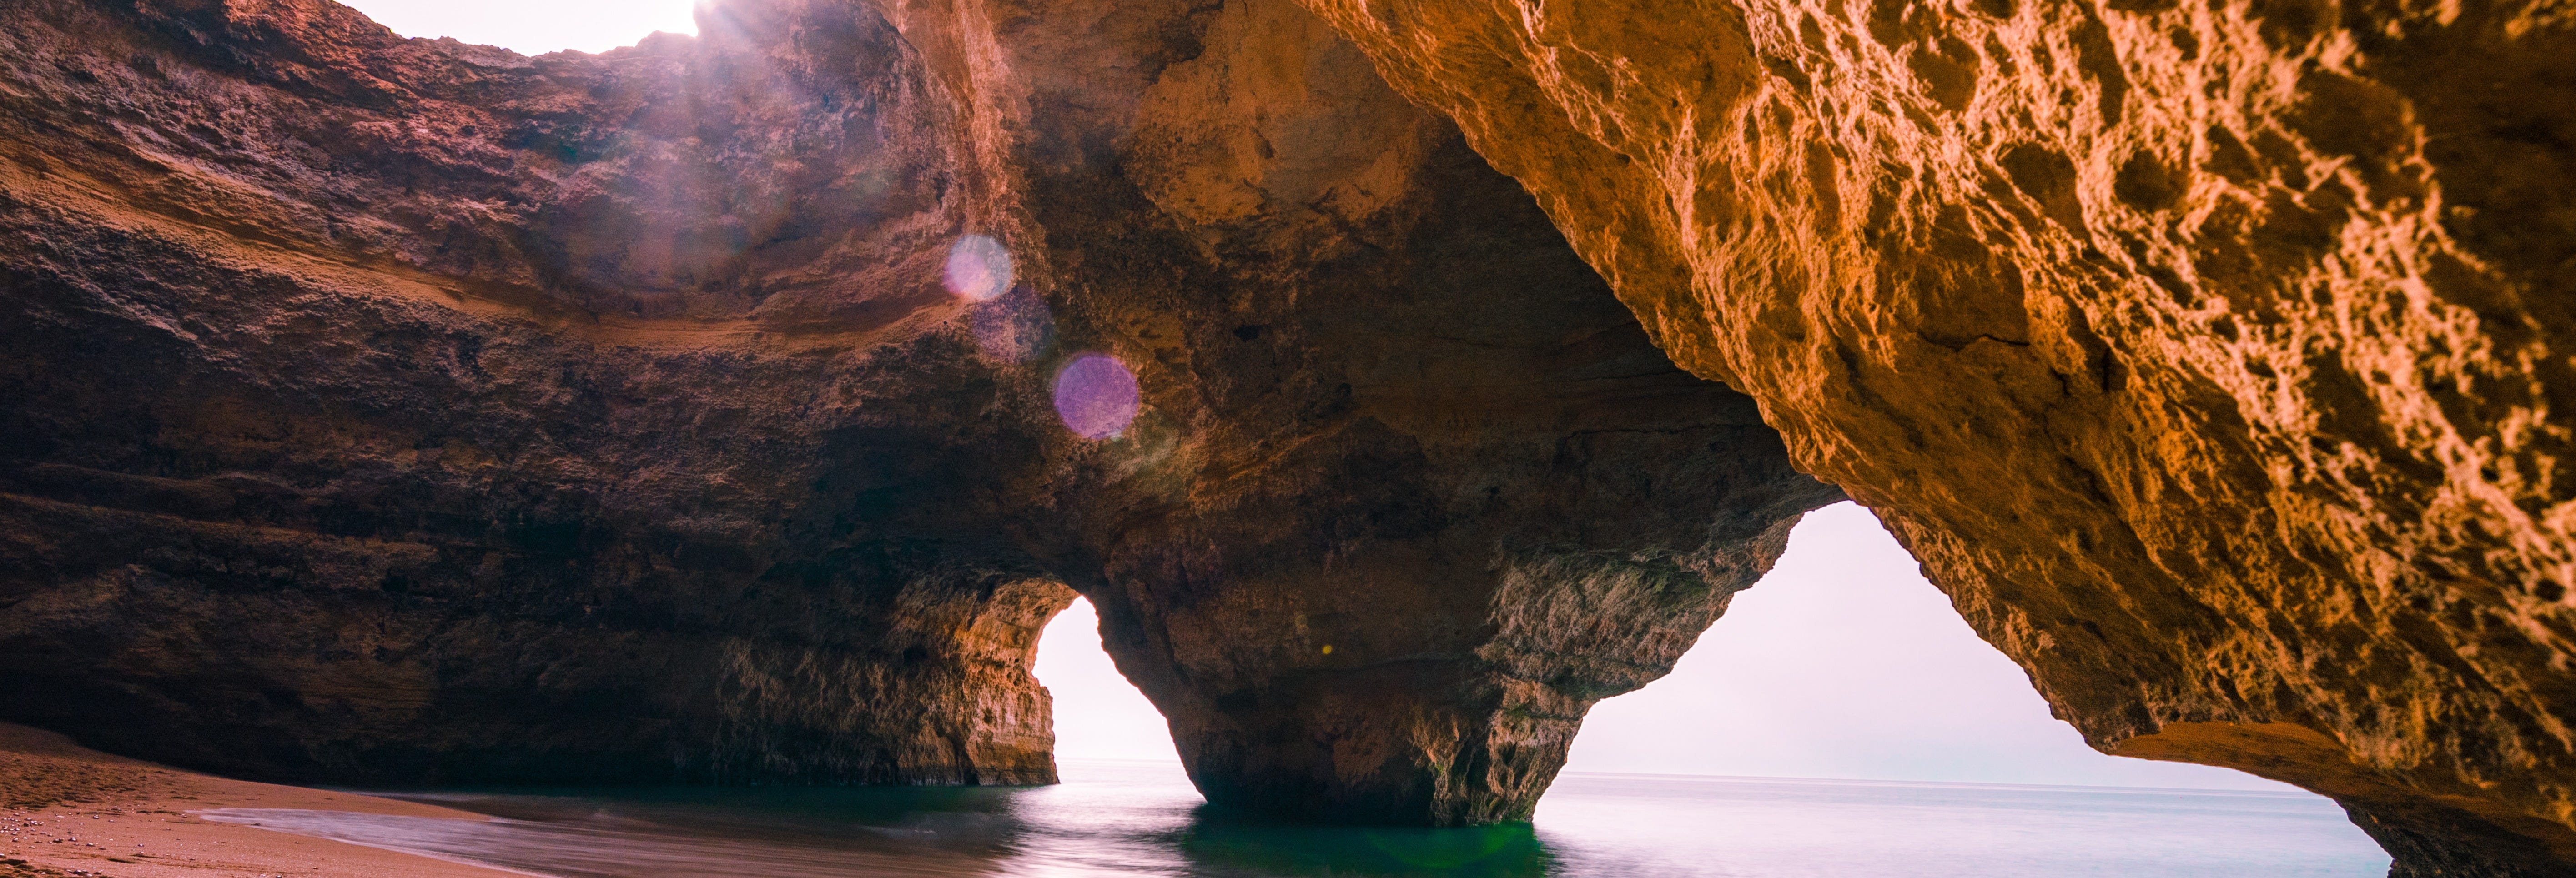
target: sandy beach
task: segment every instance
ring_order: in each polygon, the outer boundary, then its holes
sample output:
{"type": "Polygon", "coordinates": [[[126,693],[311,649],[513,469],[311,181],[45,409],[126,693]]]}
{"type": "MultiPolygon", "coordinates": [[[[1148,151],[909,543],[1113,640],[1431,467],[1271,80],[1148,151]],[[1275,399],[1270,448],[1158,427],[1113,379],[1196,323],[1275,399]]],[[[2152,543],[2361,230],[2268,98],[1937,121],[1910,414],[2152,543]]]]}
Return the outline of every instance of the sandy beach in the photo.
{"type": "Polygon", "coordinates": [[[168,768],[86,749],[55,733],[0,723],[0,878],[103,876],[110,878],[255,878],[263,876],[365,876],[369,878],[503,878],[514,873],[199,818],[196,813],[223,808],[308,809],[480,821],[484,816],[440,807],[354,794],[226,779],[168,768]]]}

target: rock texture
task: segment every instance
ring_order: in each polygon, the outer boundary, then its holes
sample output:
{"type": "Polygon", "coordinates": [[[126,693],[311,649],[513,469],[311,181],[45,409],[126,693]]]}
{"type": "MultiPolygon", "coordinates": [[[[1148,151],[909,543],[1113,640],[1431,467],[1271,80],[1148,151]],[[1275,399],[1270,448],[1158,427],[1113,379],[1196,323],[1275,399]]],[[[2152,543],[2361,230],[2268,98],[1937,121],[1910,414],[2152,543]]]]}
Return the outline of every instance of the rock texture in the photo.
{"type": "Polygon", "coordinates": [[[1083,451],[1047,513],[1069,527],[1050,564],[1099,606],[1110,653],[1166,715],[1193,778],[1214,803],[1333,820],[1454,824],[1528,818],[1591,703],[1655,680],[1778,555],[1796,515],[1841,495],[1788,467],[1786,451],[1746,397],[1675,369],[1517,187],[1466,150],[1455,129],[1402,101],[1371,72],[1364,55],[1290,3],[1236,2],[1201,10],[1116,2],[1100,10],[1118,32],[1187,34],[1189,43],[1121,39],[1085,53],[1003,31],[973,88],[987,96],[1025,88],[1027,144],[1081,144],[1015,161],[1065,318],[1139,370],[1150,411],[1127,438],[1083,451]],[[1134,83],[1082,75],[1098,69],[1139,71],[1134,83]],[[1125,254],[1156,254],[1147,271],[1125,254]]]}
{"type": "Polygon", "coordinates": [[[700,37],[543,58],[396,36],[325,0],[25,0],[0,10],[0,711],[128,753],[238,772],[347,781],[654,778],[824,782],[1034,782],[1050,778],[1045,695],[1026,674],[1036,628],[1077,589],[1098,602],[1110,651],[1165,712],[1198,784],[1217,802],[1341,820],[1471,823],[1525,816],[1591,702],[1653,680],[1775,555],[1797,513],[1848,493],[1879,510],[1983,635],[2024,665],[2061,714],[2109,752],[2236,766],[2333,795],[2415,875],[2526,876],[2576,872],[2576,476],[2570,468],[2576,221],[2566,202],[2576,18],[2542,3],[2230,2],[1713,3],[1279,0],[723,0],[702,12],[700,37]],[[1138,396],[1086,401],[1080,436],[1056,420],[1057,369],[1105,354],[1138,396]]]}
{"type": "Polygon", "coordinates": [[[2576,875],[2576,423],[2576,216],[2566,195],[2576,148],[2576,19],[2557,3],[2292,0],[1661,3],[1632,0],[1301,0],[1365,48],[1400,91],[1455,118],[1481,154],[1525,184],[1679,364],[1754,395],[1804,467],[1880,512],[1982,634],[2024,665],[2061,715],[2109,752],[2230,765],[2335,795],[2398,859],[2398,875],[2576,875]]]}
{"type": "Polygon", "coordinates": [[[1591,702],[1654,679],[1777,554],[1796,515],[1841,495],[1798,471],[1749,398],[1676,369],[1520,188],[1469,151],[1455,127],[1396,96],[1352,45],[1287,1],[1004,6],[732,0],[702,12],[700,37],[540,58],[397,36],[323,0],[37,0],[0,11],[0,534],[0,712],[133,755],[266,776],[377,782],[562,779],[982,783],[1050,780],[1045,695],[1026,674],[1036,629],[1079,588],[1100,604],[1112,653],[1167,713],[1197,782],[1220,802],[1338,820],[1467,823],[1526,816],[1591,702]],[[1142,404],[1115,437],[1076,437],[1050,403],[1057,368],[1105,352],[1135,374],[1142,404]]]}
{"type": "Polygon", "coordinates": [[[1052,779],[1046,697],[1026,673],[1038,626],[1072,596],[981,526],[977,462],[1025,454],[1029,431],[974,415],[999,403],[989,367],[937,327],[953,309],[937,282],[938,255],[968,215],[943,187],[948,106],[924,89],[891,29],[869,15],[810,21],[812,55],[773,55],[757,20],[604,58],[527,59],[453,44],[406,41],[331,3],[30,3],[6,9],[0,179],[0,350],[0,702],[8,713],[125,752],[260,776],[369,782],[634,778],[851,782],[1038,782],[1052,779]]]}

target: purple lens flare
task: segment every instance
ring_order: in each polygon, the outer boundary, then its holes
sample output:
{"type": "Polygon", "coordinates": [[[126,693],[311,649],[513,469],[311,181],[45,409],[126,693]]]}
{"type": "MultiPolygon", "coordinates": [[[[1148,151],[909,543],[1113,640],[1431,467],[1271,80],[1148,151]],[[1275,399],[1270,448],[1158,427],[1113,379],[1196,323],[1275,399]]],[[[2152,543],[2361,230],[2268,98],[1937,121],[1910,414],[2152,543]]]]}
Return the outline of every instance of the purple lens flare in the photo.
{"type": "Polygon", "coordinates": [[[1110,439],[1125,431],[1138,413],[1140,402],[1139,384],[1133,372],[1113,357],[1097,353],[1078,355],[1058,372],[1054,386],[1054,404],[1064,425],[1077,435],[1091,439],[1110,439]]]}

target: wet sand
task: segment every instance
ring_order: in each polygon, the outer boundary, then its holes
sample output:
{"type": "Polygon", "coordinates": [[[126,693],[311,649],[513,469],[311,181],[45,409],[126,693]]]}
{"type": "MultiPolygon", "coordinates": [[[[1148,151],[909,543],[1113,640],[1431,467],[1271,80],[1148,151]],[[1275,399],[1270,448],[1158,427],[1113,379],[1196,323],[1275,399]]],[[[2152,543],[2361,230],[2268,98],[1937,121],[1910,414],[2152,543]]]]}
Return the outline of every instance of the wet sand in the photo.
{"type": "Polygon", "coordinates": [[[222,808],[303,809],[474,821],[488,820],[485,816],[436,806],[361,795],[226,779],[163,767],[82,748],[61,735],[0,722],[0,878],[103,876],[110,878],[259,878],[263,876],[323,876],[355,878],[507,878],[515,873],[231,823],[208,822],[192,813],[222,808]]]}

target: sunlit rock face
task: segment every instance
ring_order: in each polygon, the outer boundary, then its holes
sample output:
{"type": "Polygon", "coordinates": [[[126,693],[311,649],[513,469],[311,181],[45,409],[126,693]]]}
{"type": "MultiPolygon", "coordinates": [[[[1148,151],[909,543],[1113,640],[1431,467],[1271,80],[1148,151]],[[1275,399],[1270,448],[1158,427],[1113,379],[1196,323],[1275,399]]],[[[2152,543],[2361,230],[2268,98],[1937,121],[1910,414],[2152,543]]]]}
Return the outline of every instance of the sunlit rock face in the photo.
{"type": "Polygon", "coordinates": [[[1218,802],[1331,820],[1457,824],[1527,816],[1591,702],[1655,679],[1779,552],[1795,515],[1841,495],[1798,471],[1750,399],[1675,368],[1518,185],[1483,163],[1450,123],[1399,98],[1354,46],[1294,4],[1047,3],[1041,8],[734,0],[702,15],[702,39],[660,38],[609,55],[540,57],[396,37],[319,0],[61,2],[1,9],[5,440],[0,456],[0,712],[134,754],[269,776],[378,781],[679,778],[730,781],[1010,783],[1048,780],[1046,698],[1025,673],[1037,627],[1079,588],[1099,604],[1113,655],[1166,712],[1195,779],[1218,802]]]}
{"type": "Polygon", "coordinates": [[[542,59],[396,36],[322,0],[27,0],[0,19],[0,711],[125,752],[264,776],[366,780],[585,779],[989,783],[1049,779],[1047,701],[1026,670],[1037,627],[1079,588],[1099,605],[1111,654],[1167,714],[1193,776],[1214,801],[1327,819],[1460,824],[1526,816],[1590,702],[1653,680],[1777,554],[1794,515],[1848,492],[1879,511],[1984,635],[2022,663],[2062,715],[2111,752],[2235,766],[2337,796],[2412,875],[2561,875],[2576,861],[2571,322],[2576,217],[2566,205],[2576,20],[2537,5],[2042,3],[1223,2],[726,0],[702,16],[703,37],[542,59]]]}
{"type": "Polygon", "coordinates": [[[2412,875],[2561,875],[2576,871],[2576,457],[2576,218],[2566,187],[2576,161],[2576,21],[2559,4],[2343,2],[1846,2],[1708,3],[1301,0],[1365,48],[1400,91],[1456,119],[1480,153],[1526,185],[1680,365],[1754,395],[1801,465],[1880,512],[1982,634],[2025,666],[2059,713],[2111,752],[2235,766],[2337,796],[2412,875]]]}

